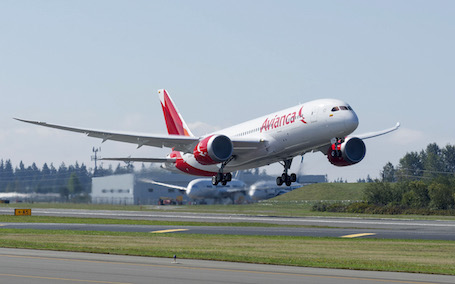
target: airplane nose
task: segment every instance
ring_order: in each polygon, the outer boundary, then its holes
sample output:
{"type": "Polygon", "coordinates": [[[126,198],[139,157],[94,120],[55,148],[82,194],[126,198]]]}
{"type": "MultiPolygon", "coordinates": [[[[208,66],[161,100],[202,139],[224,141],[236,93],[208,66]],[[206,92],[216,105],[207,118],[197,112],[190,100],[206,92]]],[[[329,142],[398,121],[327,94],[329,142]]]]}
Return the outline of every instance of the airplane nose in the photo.
{"type": "Polygon", "coordinates": [[[345,120],[345,124],[347,131],[351,133],[355,131],[359,124],[359,120],[355,112],[350,110],[348,119],[345,120]]]}

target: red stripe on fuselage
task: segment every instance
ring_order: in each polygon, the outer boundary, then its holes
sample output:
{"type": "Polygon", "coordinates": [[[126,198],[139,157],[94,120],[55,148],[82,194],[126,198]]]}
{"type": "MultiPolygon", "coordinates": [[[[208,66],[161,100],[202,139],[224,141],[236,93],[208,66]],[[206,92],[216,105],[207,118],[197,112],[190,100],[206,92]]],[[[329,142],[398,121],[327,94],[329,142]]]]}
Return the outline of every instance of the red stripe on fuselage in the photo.
{"type": "Polygon", "coordinates": [[[213,176],[217,174],[217,172],[211,172],[202,170],[194,167],[187,163],[183,158],[180,152],[176,151],[173,151],[170,155],[171,158],[176,158],[175,167],[179,170],[187,174],[189,174],[199,176],[213,176]]]}

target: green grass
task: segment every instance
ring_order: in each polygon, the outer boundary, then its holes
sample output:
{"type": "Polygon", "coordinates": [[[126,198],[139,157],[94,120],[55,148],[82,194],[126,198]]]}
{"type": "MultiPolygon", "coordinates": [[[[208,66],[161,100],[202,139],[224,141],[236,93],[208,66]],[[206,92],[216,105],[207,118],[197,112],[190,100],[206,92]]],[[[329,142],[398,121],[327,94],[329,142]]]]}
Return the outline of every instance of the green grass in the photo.
{"type": "Polygon", "coordinates": [[[114,219],[92,218],[61,217],[47,216],[24,216],[0,215],[0,223],[49,223],[72,224],[110,224],[133,225],[142,225],[165,226],[227,226],[240,227],[238,226],[247,227],[316,227],[314,226],[305,226],[297,225],[293,226],[276,224],[248,222],[201,222],[179,221],[142,220],[128,219],[114,219]]]}
{"type": "Polygon", "coordinates": [[[164,234],[76,231],[12,229],[1,229],[0,234],[0,243],[2,247],[56,250],[145,256],[166,257],[170,258],[175,254],[180,258],[202,259],[301,266],[387,271],[398,271],[455,275],[455,242],[416,240],[411,241],[401,240],[355,239],[274,236],[203,235],[195,234],[164,234]]]}
{"type": "Polygon", "coordinates": [[[272,200],[279,201],[294,201],[298,200],[303,201],[311,201],[332,200],[336,201],[347,200],[363,200],[363,191],[367,184],[365,183],[320,183],[306,186],[292,191],[286,194],[277,197],[272,200]]]}
{"type": "Polygon", "coordinates": [[[75,209],[100,210],[153,211],[195,212],[203,213],[244,214],[253,215],[278,216],[291,216],[295,217],[312,216],[345,217],[402,218],[433,220],[455,220],[455,216],[434,216],[412,215],[383,215],[317,212],[311,211],[312,205],[321,200],[330,200],[334,201],[351,200],[359,200],[363,199],[363,190],[367,184],[365,183],[323,183],[306,186],[269,200],[257,203],[245,205],[202,205],[180,206],[160,206],[146,205],[142,206],[134,205],[110,205],[88,204],[57,203],[9,204],[10,205],[2,204],[1,207],[18,208],[52,208],[75,209]]]}

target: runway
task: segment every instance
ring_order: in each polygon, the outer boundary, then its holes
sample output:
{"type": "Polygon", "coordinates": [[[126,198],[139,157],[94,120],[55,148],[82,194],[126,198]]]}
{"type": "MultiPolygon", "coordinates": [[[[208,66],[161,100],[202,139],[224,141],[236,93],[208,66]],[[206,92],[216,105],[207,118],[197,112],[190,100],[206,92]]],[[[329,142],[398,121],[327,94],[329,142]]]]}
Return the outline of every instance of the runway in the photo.
{"type": "Polygon", "coordinates": [[[172,259],[79,253],[14,249],[0,249],[0,282],[13,284],[26,283],[42,284],[63,283],[103,283],[107,284],[178,283],[259,283],[263,284],[274,283],[306,283],[310,284],[361,283],[397,283],[406,284],[455,283],[455,276],[449,276],[403,273],[360,271],[295,267],[195,260],[188,259],[182,260],[177,259],[175,264],[172,259]]]}
{"type": "MultiPolygon", "coordinates": [[[[203,226],[149,226],[127,225],[98,225],[64,224],[38,224],[4,223],[4,228],[22,228],[90,230],[145,232],[174,229],[181,229],[180,233],[211,234],[270,235],[301,236],[328,237],[339,237],[351,235],[373,238],[402,239],[447,240],[455,240],[455,221],[418,220],[402,219],[342,218],[320,217],[286,217],[254,216],[234,214],[191,213],[183,212],[141,211],[110,211],[63,209],[32,209],[33,215],[44,216],[59,216],[109,218],[125,219],[148,220],[181,221],[212,222],[220,223],[227,222],[241,222],[270,223],[282,225],[298,225],[306,227],[247,227],[203,226]]],[[[0,214],[12,214],[13,210],[9,208],[0,208],[0,214]]]]}
{"type": "Polygon", "coordinates": [[[434,230],[430,228],[422,227],[418,229],[409,230],[403,229],[379,229],[325,228],[285,227],[248,227],[226,226],[160,226],[138,225],[84,224],[48,223],[1,223],[0,228],[29,229],[60,230],[102,231],[127,232],[163,233],[198,234],[216,234],[239,235],[256,235],[279,236],[297,236],[320,237],[329,237],[352,238],[356,237],[367,238],[396,239],[412,239],[435,240],[455,240],[455,235],[453,230],[434,230]]]}

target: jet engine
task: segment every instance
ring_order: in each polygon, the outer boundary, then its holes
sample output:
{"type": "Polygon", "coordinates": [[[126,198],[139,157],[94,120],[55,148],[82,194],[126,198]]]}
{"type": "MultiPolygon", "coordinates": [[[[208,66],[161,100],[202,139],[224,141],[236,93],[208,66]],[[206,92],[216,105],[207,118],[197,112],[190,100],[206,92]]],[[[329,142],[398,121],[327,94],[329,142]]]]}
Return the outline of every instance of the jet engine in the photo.
{"type": "Polygon", "coordinates": [[[335,143],[330,146],[328,150],[327,157],[330,163],[336,166],[346,166],[355,164],[359,162],[364,158],[366,151],[366,147],[362,139],[355,137],[350,137],[343,141],[339,140],[335,143]]]}
{"type": "Polygon", "coordinates": [[[231,141],[227,136],[223,135],[212,135],[207,137],[200,141],[194,149],[193,152],[195,159],[200,163],[204,165],[210,165],[220,163],[225,161],[232,155],[233,149],[233,145],[231,141]]]}

